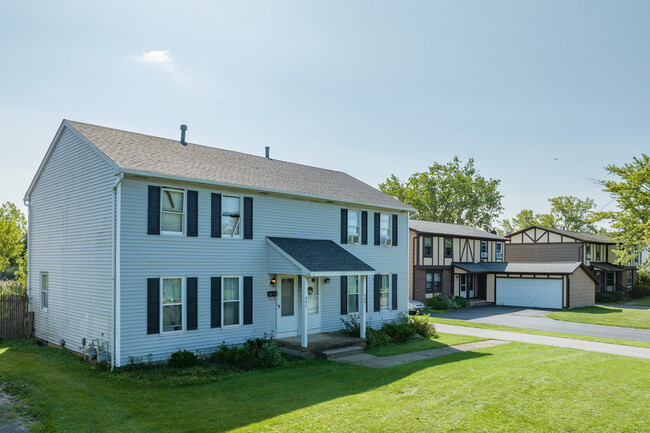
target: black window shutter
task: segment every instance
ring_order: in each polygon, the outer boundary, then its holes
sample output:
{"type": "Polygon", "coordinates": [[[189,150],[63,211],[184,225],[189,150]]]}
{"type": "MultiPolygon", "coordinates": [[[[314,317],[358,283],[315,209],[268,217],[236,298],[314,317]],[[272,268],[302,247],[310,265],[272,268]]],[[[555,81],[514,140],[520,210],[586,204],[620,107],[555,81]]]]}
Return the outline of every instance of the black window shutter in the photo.
{"type": "Polygon", "coordinates": [[[159,333],[160,327],[160,303],[159,299],[160,295],[160,278],[147,278],[147,334],[155,334],[159,333]]]}
{"type": "Polygon", "coordinates": [[[216,238],[221,238],[221,194],[215,193],[211,193],[211,237],[216,238]]]}
{"type": "Polygon", "coordinates": [[[153,235],[160,235],[160,187],[150,185],[148,188],[148,234],[153,235]]]}
{"type": "Polygon", "coordinates": [[[187,193],[187,237],[198,237],[198,191],[188,190],[187,193]]]}
{"type": "Polygon", "coordinates": [[[198,277],[188,277],[186,282],[187,300],[187,330],[194,330],[198,329],[198,277]]]}
{"type": "Polygon", "coordinates": [[[374,213],[374,245],[380,245],[380,213],[374,213]]]}
{"type": "Polygon", "coordinates": [[[244,239],[253,239],[253,197],[244,197],[244,239]]]}
{"type": "Polygon", "coordinates": [[[375,274],[374,277],[374,311],[379,313],[380,309],[380,299],[381,279],[381,275],[379,274],[375,274]]]}
{"type": "Polygon", "coordinates": [[[398,215],[394,214],[393,216],[392,214],[392,246],[397,246],[398,244],[398,215]]]}
{"type": "Polygon", "coordinates": [[[391,292],[392,298],[392,309],[394,310],[398,309],[398,285],[397,280],[398,274],[392,274],[392,288],[391,292]]]}
{"type": "Polygon", "coordinates": [[[366,211],[362,211],[361,216],[361,227],[362,231],[361,240],[362,245],[367,245],[368,241],[368,212],[366,211]]]}
{"type": "Polygon", "coordinates": [[[212,277],[211,280],[211,328],[216,328],[221,327],[221,277],[212,277]]]}
{"type": "Polygon", "coordinates": [[[340,289],[341,295],[340,293],[341,299],[340,298],[341,303],[341,315],[343,315],[347,314],[347,276],[341,276],[340,279],[340,289]]]}
{"type": "Polygon", "coordinates": [[[253,323],[253,276],[244,276],[243,283],[243,299],[244,303],[243,308],[243,324],[248,325],[253,323]]]}
{"type": "Polygon", "coordinates": [[[341,209],[341,244],[347,244],[348,220],[348,210],[346,209],[341,209]]]}

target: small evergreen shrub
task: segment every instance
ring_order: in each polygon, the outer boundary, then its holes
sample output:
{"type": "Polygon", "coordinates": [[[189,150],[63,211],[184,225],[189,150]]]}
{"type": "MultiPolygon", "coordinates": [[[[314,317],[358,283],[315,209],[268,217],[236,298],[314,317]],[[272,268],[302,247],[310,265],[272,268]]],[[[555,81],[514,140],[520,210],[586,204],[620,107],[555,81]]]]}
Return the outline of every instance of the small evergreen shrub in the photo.
{"type": "Polygon", "coordinates": [[[438,336],[436,332],[434,323],[429,320],[429,314],[423,315],[417,314],[409,317],[409,325],[415,329],[416,334],[421,336],[425,338],[437,338],[438,336]]]}
{"type": "Polygon", "coordinates": [[[435,296],[431,298],[427,299],[426,304],[428,307],[434,310],[447,310],[450,308],[443,294],[438,296],[435,296]]]}
{"type": "Polygon", "coordinates": [[[245,370],[249,370],[255,367],[258,363],[256,358],[249,348],[245,346],[240,347],[238,346],[228,346],[225,344],[221,344],[218,351],[213,354],[214,359],[225,365],[245,370]]]}
{"type": "Polygon", "coordinates": [[[267,340],[261,346],[258,351],[256,355],[261,368],[270,368],[278,366],[283,363],[283,358],[281,353],[274,342],[267,340]]]}
{"type": "Polygon", "coordinates": [[[169,361],[169,365],[174,368],[185,368],[195,366],[197,363],[197,359],[196,355],[192,352],[187,350],[179,350],[173,353],[172,353],[169,361]]]}
{"type": "Polygon", "coordinates": [[[459,309],[461,308],[465,308],[468,306],[468,302],[467,299],[460,296],[455,296],[454,299],[455,303],[459,309]]]}
{"type": "Polygon", "coordinates": [[[365,345],[369,348],[372,348],[382,346],[389,344],[393,342],[392,338],[383,330],[381,329],[367,328],[366,333],[367,340],[365,345]]]}
{"type": "Polygon", "coordinates": [[[393,342],[398,343],[409,341],[416,333],[416,329],[412,325],[407,322],[401,322],[396,321],[391,323],[386,323],[382,326],[381,330],[387,334],[391,338],[393,342]]]}

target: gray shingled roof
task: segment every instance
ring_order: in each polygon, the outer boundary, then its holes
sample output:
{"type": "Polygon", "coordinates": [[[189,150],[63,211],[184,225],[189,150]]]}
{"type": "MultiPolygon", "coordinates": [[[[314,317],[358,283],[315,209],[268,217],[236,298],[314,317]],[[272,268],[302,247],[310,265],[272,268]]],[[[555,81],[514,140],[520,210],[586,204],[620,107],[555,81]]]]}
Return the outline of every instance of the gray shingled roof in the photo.
{"type": "Polygon", "coordinates": [[[480,263],[453,263],[454,266],[472,273],[513,273],[536,274],[572,274],[577,268],[581,266],[581,262],[542,262],[538,263],[510,262],[482,262],[480,263]]]}
{"type": "Polygon", "coordinates": [[[331,240],[321,240],[279,237],[267,237],[270,241],[308,270],[312,272],[363,272],[374,271],[374,269],[358,258],[331,240]]]}
{"type": "Polygon", "coordinates": [[[609,263],[601,262],[590,262],[591,266],[597,269],[614,272],[622,271],[626,269],[623,267],[614,265],[609,263]]]}
{"type": "Polygon", "coordinates": [[[507,237],[512,237],[513,235],[521,233],[532,228],[538,228],[552,232],[558,234],[576,239],[585,242],[591,243],[612,244],[616,244],[616,242],[605,235],[593,234],[577,232],[534,225],[518,231],[507,235],[507,237]]]}
{"type": "Polygon", "coordinates": [[[479,229],[459,224],[445,223],[429,221],[415,220],[409,220],[409,228],[420,233],[435,234],[439,235],[475,238],[481,239],[506,241],[508,239],[479,229]]]}
{"type": "Polygon", "coordinates": [[[226,150],[189,143],[184,147],[179,141],[151,136],[67,120],[66,122],[87,139],[118,166],[127,172],[132,171],[199,180],[273,191],[305,195],[340,201],[410,210],[414,209],[392,197],[345,173],[226,150]]]}

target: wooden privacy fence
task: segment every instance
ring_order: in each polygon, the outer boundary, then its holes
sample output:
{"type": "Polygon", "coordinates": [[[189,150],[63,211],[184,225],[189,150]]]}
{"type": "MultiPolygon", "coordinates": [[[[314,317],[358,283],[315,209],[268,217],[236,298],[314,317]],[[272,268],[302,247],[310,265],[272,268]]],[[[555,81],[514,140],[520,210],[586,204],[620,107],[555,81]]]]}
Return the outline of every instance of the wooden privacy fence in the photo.
{"type": "Polygon", "coordinates": [[[5,340],[19,338],[29,338],[32,330],[33,317],[33,313],[28,312],[28,296],[12,294],[0,294],[0,340],[5,340]]]}

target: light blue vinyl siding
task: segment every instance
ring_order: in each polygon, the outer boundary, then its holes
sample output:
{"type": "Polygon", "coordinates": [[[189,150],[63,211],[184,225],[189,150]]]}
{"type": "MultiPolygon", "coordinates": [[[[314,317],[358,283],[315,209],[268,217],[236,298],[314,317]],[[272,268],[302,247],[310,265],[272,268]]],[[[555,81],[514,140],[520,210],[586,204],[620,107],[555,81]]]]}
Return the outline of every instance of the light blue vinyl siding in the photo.
{"type": "Polygon", "coordinates": [[[30,285],[29,290],[31,309],[34,313],[34,336],[58,344],[61,338],[65,340],[66,348],[80,352],[81,338],[111,341],[112,269],[112,237],[113,187],[116,177],[112,167],[74,133],[64,129],[32,192],[30,199],[30,285]],[[43,312],[40,307],[40,272],[48,272],[48,312],[43,312]]]}
{"type": "MultiPolygon", "coordinates": [[[[268,252],[266,236],[278,236],[340,240],[340,209],[347,206],[278,196],[212,188],[202,185],[164,182],[126,177],[121,184],[120,310],[121,330],[120,364],[128,363],[131,357],[145,359],[150,355],[155,359],[163,359],[178,349],[213,351],[220,343],[239,344],[251,337],[257,337],[276,330],[276,300],[267,297],[267,291],[277,289],[270,286],[271,275],[267,272],[269,260],[280,260],[268,252]],[[198,277],[198,329],[167,335],[147,335],[146,278],[168,276],[198,277]],[[199,208],[198,217],[198,237],[147,235],[147,185],[182,187],[198,191],[199,208]],[[224,328],[210,328],[210,277],[222,275],[253,275],[253,325],[224,328]],[[212,192],[254,197],[253,240],[210,238],[210,196],[212,192]]],[[[394,319],[407,311],[408,259],[408,216],[406,212],[389,211],[399,214],[399,238],[397,247],[374,246],[372,214],[380,208],[350,208],[369,211],[368,245],[343,245],[344,248],[382,273],[398,273],[399,310],[373,313],[373,276],[368,277],[369,323],[376,325],[382,321],[394,319]]],[[[334,331],[340,328],[340,292],[339,277],[332,277],[330,283],[321,285],[322,331],[334,331]]]]}

